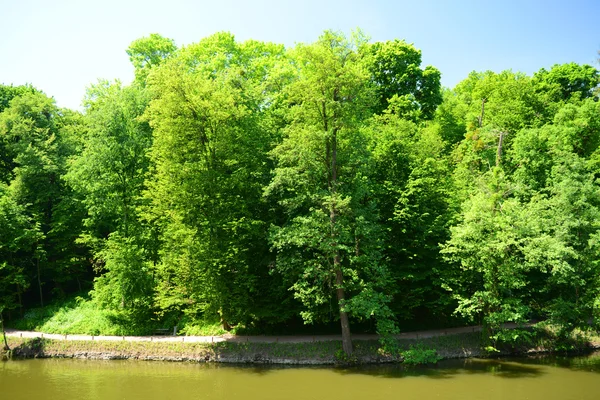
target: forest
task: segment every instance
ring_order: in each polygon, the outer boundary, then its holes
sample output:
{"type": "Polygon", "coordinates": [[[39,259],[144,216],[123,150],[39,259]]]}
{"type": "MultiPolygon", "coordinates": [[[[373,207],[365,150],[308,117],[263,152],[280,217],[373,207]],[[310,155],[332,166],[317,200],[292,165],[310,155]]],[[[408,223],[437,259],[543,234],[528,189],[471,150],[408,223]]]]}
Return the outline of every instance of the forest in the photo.
{"type": "Polygon", "coordinates": [[[31,86],[0,85],[0,310],[6,323],[25,319],[56,302],[100,311],[114,325],[87,327],[97,334],[145,334],[157,327],[179,326],[181,334],[192,334],[205,323],[216,323],[226,330],[302,332],[308,326],[332,326],[343,335],[344,351],[352,352],[351,332],[377,332],[384,338],[407,329],[483,324],[490,335],[498,335],[506,322],[548,321],[565,333],[600,324],[600,73],[594,66],[569,63],[538,70],[531,76],[517,72],[472,72],[453,89],[441,87],[441,72],[433,66],[422,66],[420,49],[402,40],[371,42],[360,30],[347,35],[326,30],[316,42],[291,47],[251,40],[239,43],[230,33],[218,33],[179,49],[173,40],[154,34],[133,41],[127,51],[136,73],[131,85],[101,79],[87,89],[82,112],[57,107],[52,97],[31,86]]]}

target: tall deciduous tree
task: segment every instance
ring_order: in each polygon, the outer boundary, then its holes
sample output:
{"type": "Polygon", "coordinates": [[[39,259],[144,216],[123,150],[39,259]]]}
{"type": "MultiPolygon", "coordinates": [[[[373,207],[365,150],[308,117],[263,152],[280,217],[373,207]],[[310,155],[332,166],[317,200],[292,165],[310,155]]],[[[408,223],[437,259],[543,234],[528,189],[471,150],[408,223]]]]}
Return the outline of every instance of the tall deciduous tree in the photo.
{"type": "Polygon", "coordinates": [[[31,256],[36,242],[40,240],[39,226],[27,216],[25,207],[17,203],[6,185],[0,183],[0,312],[7,311],[17,308],[23,309],[22,295],[29,286],[28,271],[31,267],[31,256]]]}
{"type": "Polygon", "coordinates": [[[277,269],[283,273],[292,284],[291,289],[306,308],[302,315],[307,323],[318,319],[334,293],[342,331],[343,349],[348,354],[352,354],[352,347],[349,318],[350,313],[357,317],[377,317],[382,330],[391,329],[387,304],[389,297],[379,290],[389,276],[380,256],[380,234],[376,225],[377,211],[370,193],[367,168],[370,163],[365,148],[367,143],[360,129],[367,116],[374,97],[367,69],[357,49],[364,43],[358,34],[352,42],[337,33],[326,32],[313,45],[298,45],[291,55],[298,70],[298,79],[288,87],[286,91],[290,105],[288,112],[290,122],[283,141],[272,153],[277,163],[272,180],[266,191],[267,195],[276,196],[286,217],[283,223],[273,229],[272,242],[277,255],[277,269]]]}
{"type": "Polygon", "coordinates": [[[479,190],[470,197],[463,205],[460,223],[451,228],[451,238],[443,247],[442,252],[450,261],[457,263],[462,272],[447,275],[446,287],[450,290],[458,301],[456,312],[472,320],[482,320],[488,340],[501,330],[503,323],[509,322],[524,323],[528,315],[527,304],[523,303],[521,292],[525,290],[527,283],[527,272],[531,265],[525,262],[524,249],[529,244],[530,228],[527,212],[525,208],[514,195],[511,186],[500,167],[496,167],[480,179],[479,190]]]}
{"type": "Polygon", "coordinates": [[[543,308],[549,320],[559,326],[563,333],[568,334],[575,328],[587,329],[590,320],[598,315],[597,308],[600,290],[598,277],[600,273],[597,261],[600,251],[600,191],[593,173],[588,168],[587,163],[576,155],[571,153],[562,155],[552,168],[548,181],[549,185],[542,195],[535,199],[529,215],[536,216],[538,234],[526,254],[529,264],[538,266],[548,277],[544,292],[552,294],[544,302],[543,308]]]}
{"type": "Polygon", "coordinates": [[[519,196],[529,202],[524,204],[532,229],[530,245],[524,249],[526,263],[538,271],[529,278],[528,289],[531,304],[536,304],[536,312],[544,316],[561,328],[561,333],[567,334],[574,328],[586,328],[590,319],[594,316],[594,308],[598,298],[598,267],[595,262],[599,249],[597,239],[600,227],[597,223],[600,203],[596,154],[600,130],[595,122],[599,115],[591,109],[597,109],[597,103],[587,99],[577,107],[568,103],[556,115],[555,122],[538,129],[521,131],[515,139],[513,148],[509,154],[515,167],[512,180],[521,188],[519,196]]]}
{"type": "Polygon", "coordinates": [[[86,211],[84,232],[81,239],[93,250],[96,268],[103,275],[96,280],[94,295],[102,303],[115,308],[131,311],[142,308],[148,309],[152,295],[151,272],[146,264],[151,258],[151,245],[147,242],[153,227],[144,225],[140,220],[139,208],[142,204],[142,194],[145,176],[149,167],[148,151],[152,142],[152,135],[148,123],[140,120],[148,101],[144,90],[136,86],[122,88],[120,84],[101,81],[98,85],[90,87],[86,101],[88,128],[84,138],[82,153],[72,160],[66,179],[77,194],[86,211]],[[139,249],[149,249],[145,254],[139,249]]]}
{"type": "Polygon", "coordinates": [[[12,168],[10,185],[11,193],[16,203],[25,207],[26,213],[38,227],[41,234],[31,257],[35,265],[29,272],[37,282],[40,300],[43,305],[43,285],[47,282],[54,283],[54,289],[61,291],[60,283],[67,281],[78,274],[73,273],[79,261],[74,261],[76,249],[74,243],[58,225],[78,225],[72,219],[78,215],[76,209],[68,210],[64,205],[70,195],[61,178],[65,171],[67,159],[73,149],[68,138],[69,124],[76,123],[76,118],[72,118],[56,107],[53,100],[38,92],[30,92],[14,98],[8,107],[0,115],[0,136],[7,145],[6,149],[12,168]]]}
{"type": "Polygon", "coordinates": [[[262,187],[268,182],[270,162],[267,153],[273,137],[266,116],[273,100],[271,82],[273,62],[284,55],[282,46],[256,42],[237,43],[231,34],[219,33],[181,50],[177,56],[149,75],[149,87],[154,96],[146,116],[154,129],[154,142],[151,154],[155,165],[147,194],[152,201],[149,213],[155,216],[163,231],[164,240],[158,272],[157,302],[163,311],[200,319],[211,319],[219,315],[226,330],[235,324],[256,322],[268,316],[274,320],[289,316],[289,310],[281,309],[281,289],[273,286],[268,273],[271,258],[268,252],[267,231],[270,218],[268,207],[262,199],[262,187]],[[272,293],[271,303],[258,293],[272,293]]]}
{"type": "Polygon", "coordinates": [[[385,256],[395,283],[393,288],[396,295],[392,304],[394,312],[406,323],[414,322],[416,318],[440,320],[448,312],[450,299],[440,287],[440,275],[446,265],[439,255],[439,245],[448,239],[448,225],[453,215],[450,205],[450,195],[452,188],[450,163],[444,152],[447,144],[440,138],[440,128],[436,123],[420,127],[393,114],[386,114],[371,121],[368,128],[374,163],[369,179],[374,188],[385,237],[385,256]]]}

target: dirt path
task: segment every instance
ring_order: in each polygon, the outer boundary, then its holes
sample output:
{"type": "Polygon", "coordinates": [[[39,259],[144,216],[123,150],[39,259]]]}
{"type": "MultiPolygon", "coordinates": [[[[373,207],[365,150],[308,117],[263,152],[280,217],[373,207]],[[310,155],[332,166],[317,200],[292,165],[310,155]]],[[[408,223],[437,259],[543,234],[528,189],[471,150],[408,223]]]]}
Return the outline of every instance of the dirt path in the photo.
{"type": "MultiPolygon", "coordinates": [[[[7,329],[6,334],[11,337],[34,338],[45,338],[57,340],[80,341],[133,341],[138,342],[145,341],[168,342],[203,343],[232,342],[242,343],[246,342],[259,343],[298,343],[332,341],[341,341],[341,335],[327,335],[271,336],[236,336],[232,335],[210,336],[101,336],[79,335],[50,334],[38,332],[14,330],[12,329],[7,329]]],[[[465,327],[407,332],[396,335],[400,339],[417,339],[434,337],[481,331],[481,326],[470,326],[465,327]]],[[[353,340],[377,340],[378,336],[374,334],[356,334],[351,336],[353,340]]],[[[506,328],[515,328],[516,324],[505,324],[506,328]]]]}

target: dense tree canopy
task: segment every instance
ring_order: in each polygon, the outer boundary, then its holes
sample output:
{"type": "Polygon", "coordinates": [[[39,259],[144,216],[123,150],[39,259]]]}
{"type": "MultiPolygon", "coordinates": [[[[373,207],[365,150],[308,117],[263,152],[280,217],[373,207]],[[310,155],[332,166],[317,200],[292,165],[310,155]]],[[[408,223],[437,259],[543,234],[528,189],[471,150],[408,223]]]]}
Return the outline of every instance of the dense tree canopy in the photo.
{"type": "Polygon", "coordinates": [[[251,40],[239,43],[230,33],[219,33],[178,49],[173,40],[154,34],[134,41],[127,50],[136,74],[132,85],[102,80],[88,88],[82,113],[58,108],[50,97],[30,86],[0,86],[0,312],[14,317],[31,307],[87,291],[93,303],[141,334],[157,326],[179,326],[185,332],[206,321],[255,332],[302,330],[300,324],[312,324],[322,329],[341,329],[345,352],[352,353],[351,330],[377,331],[385,341],[400,329],[482,323],[491,346],[503,339],[502,324],[536,319],[550,321],[564,334],[600,322],[600,148],[600,73],[593,66],[570,63],[540,70],[531,76],[513,71],[473,72],[454,88],[440,88],[440,71],[431,66],[421,67],[421,50],[402,40],[370,43],[360,31],[348,36],[327,30],[316,42],[290,47],[251,40]]]}

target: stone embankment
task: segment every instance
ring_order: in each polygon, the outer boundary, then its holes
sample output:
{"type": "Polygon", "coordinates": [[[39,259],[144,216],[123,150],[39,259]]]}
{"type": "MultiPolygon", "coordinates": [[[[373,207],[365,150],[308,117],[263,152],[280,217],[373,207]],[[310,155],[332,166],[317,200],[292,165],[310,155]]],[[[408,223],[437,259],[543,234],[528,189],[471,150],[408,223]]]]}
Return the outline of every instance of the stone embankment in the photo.
{"type": "MultiPolygon", "coordinates": [[[[27,358],[47,358],[124,359],[203,362],[315,365],[349,363],[385,363],[402,361],[402,355],[391,356],[381,353],[377,335],[353,335],[354,353],[351,358],[346,357],[341,350],[341,335],[264,336],[119,336],[61,335],[36,332],[8,330],[7,335],[14,357],[27,358]]],[[[439,359],[479,357],[487,354],[481,350],[481,326],[412,332],[408,332],[397,335],[399,345],[401,349],[407,350],[414,346],[426,349],[436,349],[439,359]]],[[[542,345],[519,349],[519,354],[537,353],[548,351],[542,345]]],[[[600,343],[588,343],[588,348],[600,348],[600,343]]],[[[503,352],[496,355],[509,354],[512,352],[503,352]]]]}
{"type": "MultiPolygon", "coordinates": [[[[401,361],[401,357],[381,354],[377,335],[359,334],[352,337],[355,349],[354,356],[348,361],[341,351],[341,335],[263,336],[235,336],[231,335],[213,336],[103,336],[54,334],[26,331],[8,330],[7,335],[16,357],[28,358],[39,357],[102,359],[125,359],[236,363],[261,363],[311,365],[336,364],[351,361],[362,363],[377,363],[401,361]]],[[[478,341],[480,336],[481,327],[474,326],[439,330],[407,332],[397,335],[398,340],[405,348],[418,343],[438,349],[439,356],[445,358],[470,357],[479,355],[478,341]],[[447,345],[441,342],[453,343],[447,345]]]]}

